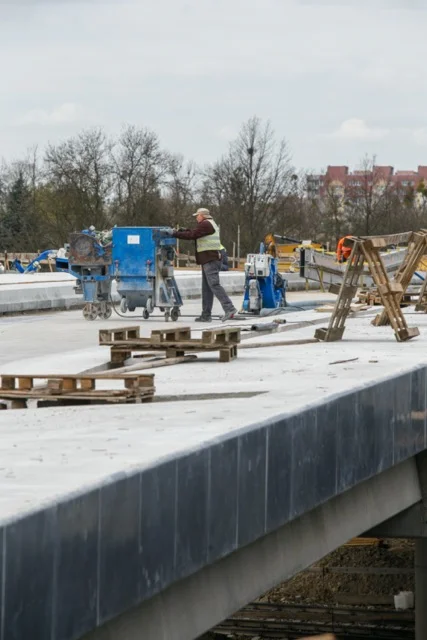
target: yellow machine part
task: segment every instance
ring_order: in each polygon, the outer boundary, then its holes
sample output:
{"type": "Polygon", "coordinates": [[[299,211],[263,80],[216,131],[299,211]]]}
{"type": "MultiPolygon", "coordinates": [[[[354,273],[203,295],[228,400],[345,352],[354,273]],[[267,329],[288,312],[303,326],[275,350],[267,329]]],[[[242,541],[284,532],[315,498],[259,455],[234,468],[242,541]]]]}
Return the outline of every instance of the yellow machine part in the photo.
{"type": "Polygon", "coordinates": [[[343,546],[351,547],[368,546],[377,546],[381,544],[382,540],[383,539],[375,538],[365,538],[361,537],[359,538],[354,538],[349,541],[344,545],[343,546]]]}
{"type": "Polygon", "coordinates": [[[322,245],[318,243],[304,244],[297,243],[281,244],[277,244],[274,234],[270,233],[265,236],[264,241],[266,252],[267,253],[278,259],[278,264],[279,270],[283,272],[290,271],[298,271],[299,267],[299,263],[297,249],[304,248],[322,249],[322,245]]]}

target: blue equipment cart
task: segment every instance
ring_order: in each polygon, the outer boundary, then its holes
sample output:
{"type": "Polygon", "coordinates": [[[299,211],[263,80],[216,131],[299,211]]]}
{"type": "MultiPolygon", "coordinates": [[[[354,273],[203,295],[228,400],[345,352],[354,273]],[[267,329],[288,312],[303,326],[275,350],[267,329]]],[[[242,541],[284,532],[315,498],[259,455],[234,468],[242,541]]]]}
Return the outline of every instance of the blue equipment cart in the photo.
{"type": "Polygon", "coordinates": [[[69,272],[77,278],[78,282],[77,292],[82,292],[86,303],[83,312],[84,317],[89,320],[94,320],[98,317],[105,319],[111,317],[113,306],[111,293],[112,281],[116,280],[118,293],[121,297],[120,309],[124,314],[127,310],[132,311],[139,307],[143,308],[143,316],[146,320],[157,306],[165,315],[165,320],[178,320],[182,299],[174,275],[173,262],[176,239],[164,235],[161,227],[115,227],[110,234],[98,234],[92,229],[71,235],[69,249],[69,272]]]}

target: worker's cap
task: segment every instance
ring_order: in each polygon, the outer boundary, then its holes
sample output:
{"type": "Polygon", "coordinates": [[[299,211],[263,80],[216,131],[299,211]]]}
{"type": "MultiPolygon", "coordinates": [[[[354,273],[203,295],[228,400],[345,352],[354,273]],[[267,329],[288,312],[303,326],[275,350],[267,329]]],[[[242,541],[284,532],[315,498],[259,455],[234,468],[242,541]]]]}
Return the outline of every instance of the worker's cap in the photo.
{"type": "Polygon", "coordinates": [[[192,215],[195,217],[201,215],[205,216],[206,217],[210,217],[210,211],[206,208],[200,208],[192,215]]]}

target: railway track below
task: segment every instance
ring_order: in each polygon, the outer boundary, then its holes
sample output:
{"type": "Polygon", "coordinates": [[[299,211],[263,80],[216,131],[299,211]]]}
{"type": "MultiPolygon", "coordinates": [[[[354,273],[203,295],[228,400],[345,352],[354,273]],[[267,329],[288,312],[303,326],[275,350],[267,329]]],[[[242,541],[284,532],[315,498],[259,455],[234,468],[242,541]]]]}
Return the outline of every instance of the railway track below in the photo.
{"type": "Polygon", "coordinates": [[[235,635],[239,637],[257,637],[268,639],[292,640],[310,635],[332,633],[339,639],[364,640],[368,639],[387,640],[414,640],[414,611],[398,611],[382,608],[339,607],[323,606],[252,603],[216,627],[214,633],[222,635],[235,635]]]}

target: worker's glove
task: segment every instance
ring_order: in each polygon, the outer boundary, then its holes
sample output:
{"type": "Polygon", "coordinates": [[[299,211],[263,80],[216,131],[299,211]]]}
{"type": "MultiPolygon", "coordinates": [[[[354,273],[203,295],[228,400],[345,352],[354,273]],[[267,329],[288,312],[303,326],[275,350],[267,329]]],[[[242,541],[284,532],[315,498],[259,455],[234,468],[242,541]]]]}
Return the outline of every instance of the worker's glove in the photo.
{"type": "Polygon", "coordinates": [[[174,230],[171,228],[167,228],[169,229],[162,229],[161,231],[161,235],[164,237],[173,237],[174,233],[174,230]]]}

